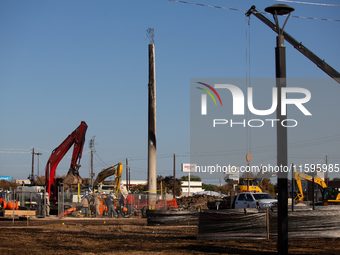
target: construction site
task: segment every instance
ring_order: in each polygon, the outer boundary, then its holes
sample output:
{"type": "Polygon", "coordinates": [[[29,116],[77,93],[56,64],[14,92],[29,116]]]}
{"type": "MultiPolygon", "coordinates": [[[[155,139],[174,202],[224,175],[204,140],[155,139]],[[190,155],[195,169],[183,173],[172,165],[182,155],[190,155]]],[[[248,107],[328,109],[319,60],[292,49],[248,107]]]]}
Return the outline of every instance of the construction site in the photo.
{"type": "MultiPolygon", "coordinates": [[[[182,133],[185,125],[170,115],[181,115],[171,112],[168,106],[161,109],[161,120],[168,118],[177,124],[162,124],[161,140],[156,134],[156,58],[154,28],[147,28],[146,35],[148,43],[147,74],[148,79],[142,91],[134,91],[127,82],[124,94],[129,94],[123,102],[118,99],[121,93],[99,92],[105,94],[91,110],[101,104],[106,104],[105,108],[80,114],[69,106],[63,108],[62,121],[50,121],[54,126],[45,134],[47,128],[42,125],[31,133],[45,133],[37,137],[55,148],[47,151],[31,146],[29,152],[19,149],[0,149],[3,154],[29,154],[31,163],[7,165],[1,166],[1,175],[12,175],[10,167],[25,167],[15,176],[25,176],[30,171],[28,179],[19,180],[10,176],[1,176],[0,180],[5,188],[0,190],[0,229],[3,234],[0,240],[0,254],[259,254],[340,254],[340,185],[338,155],[333,157],[331,162],[306,155],[288,152],[297,149],[333,143],[339,144],[340,137],[334,134],[320,139],[309,129],[316,123],[305,119],[312,115],[307,108],[318,116],[329,115],[319,111],[319,105],[308,108],[311,94],[308,89],[286,79],[285,41],[317,67],[336,85],[340,85],[340,73],[285,31],[286,24],[295,8],[284,4],[274,4],[266,8],[264,13],[253,5],[247,10],[182,1],[168,0],[173,3],[232,11],[242,12],[246,19],[246,79],[229,81],[215,78],[190,78],[190,96],[177,100],[177,93],[169,96],[171,104],[179,104],[178,100],[189,101],[190,115],[184,118],[190,125],[190,135],[182,133]],[[260,110],[253,105],[253,93],[250,84],[250,36],[249,27],[251,17],[268,27],[276,34],[275,63],[275,77],[266,83],[256,80],[265,87],[272,83],[272,105],[270,109],[260,110]],[[94,167],[95,135],[89,141],[89,151],[85,152],[88,129],[93,125],[92,132],[105,129],[103,154],[110,159],[105,162],[96,154],[98,163],[94,167]],[[184,152],[176,157],[175,153],[158,154],[158,149],[169,150],[186,146],[183,137],[189,140],[190,153],[184,152]],[[107,122],[107,112],[120,111],[125,107],[125,112],[113,122],[107,122]],[[44,151],[48,158],[44,163],[43,175],[39,175],[39,156],[43,155],[37,151],[44,151]],[[65,116],[72,111],[76,116],[78,127],[71,127],[65,116]],[[131,115],[138,116],[142,103],[146,111],[142,124],[131,115]],[[132,156],[131,170],[126,155],[144,151],[146,156],[132,156]],[[310,140],[302,144],[295,139],[307,133],[310,140]],[[139,103],[134,102],[135,94],[144,94],[148,96],[139,103]],[[174,161],[160,166],[157,160],[167,158],[174,161]],[[308,163],[293,164],[296,158],[309,159],[308,163]],[[287,117],[287,104],[295,108],[295,112],[287,117]],[[83,153],[89,155],[89,163],[84,163],[83,153]],[[296,98],[287,98],[288,93],[297,93],[296,98]],[[294,141],[288,144],[288,129],[294,141]],[[140,136],[147,142],[144,147],[140,145],[140,136]],[[245,81],[247,85],[241,89],[237,86],[245,81]],[[248,114],[244,109],[246,97],[248,105],[248,114]],[[296,133],[294,128],[299,125],[303,129],[296,133]],[[236,119],[235,115],[245,115],[244,119],[236,119]],[[170,129],[174,130],[174,135],[168,135],[170,129]],[[250,169],[257,169],[252,177],[250,169]],[[222,92],[227,89],[229,98],[222,92]],[[252,145],[252,139],[257,141],[256,146],[252,145]],[[264,16],[271,15],[274,21],[264,16]],[[267,141],[275,145],[266,146],[267,141]],[[138,132],[144,128],[144,135],[138,132]],[[37,155],[38,163],[34,164],[37,155]]],[[[68,101],[79,103],[76,109],[87,108],[90,103],[86,104],[73,95],[92,89],[92,85],[71,92],[68,101]]],[[[60,94],[58,103],[54,103],[47,115],[68,104],[61,100],[64,95],[60,94]]],[[[124,75],[124,79],[134,75],[133,71],[124,75]]],[[[315,153],[324,155],[328,154],[321,149],[315,153]]],[[[313,4],[304,2],[290,1],[296,4],[313,4]]],[[[188,27],[182,34],[192,33],[188,27]]],[[[177,59],[173,67],[182,62],[177,59]]],[[[313,19],[299,16],[292,16],[296,18],[313,19]]],[[[101,71],[97,78],[108,70],[101,71]]],[[[90,72],[82,70],[81,75],[90,72]]],[[[59,91],[69,90],[67,86],[59,91]]],[[[90,98],[98,92],[91,92],[90,98]]]]}

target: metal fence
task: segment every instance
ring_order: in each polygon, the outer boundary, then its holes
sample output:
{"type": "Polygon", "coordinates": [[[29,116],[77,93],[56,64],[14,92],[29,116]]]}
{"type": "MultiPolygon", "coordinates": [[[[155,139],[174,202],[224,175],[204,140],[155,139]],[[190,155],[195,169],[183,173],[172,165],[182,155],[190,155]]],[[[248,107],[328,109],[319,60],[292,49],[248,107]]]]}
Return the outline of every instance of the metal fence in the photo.
{"type": "Polygon", "coordinates": [[[36,216],[39,217],[45,217],[49,215],[50,211],[50,206],[48,196],[49,195],[45,192],[44,187],[39,187],[19,186],[15,191],[15,199],[18,203],[20,209],[29,210],[35,210],[36,212],[36,216]]]}
{"type": "Polygon", "coordinates": [[[58,217],[72,216],[79,217],[84,217],[85,213],[85,209],[82,203],[82,198],[85,197],[88,199],[88,205],[89,217],[97,217],[108,216],[108,208],[105,200],[108,196],[113,203],[117,216],[122,217],[128,217],[133,216],[142,217],[146,217],[146,209],[157,210],[169,210],[177,208],[176,200],[170,199],[169,195],[165,196],[165,195],[141,193],[117,193],[101,192],[90,194],[87,192],[75,193],[65,192],[61,186],[58,195],[58,217]]]}
{"type": "MultiPolygon", "coordinates": [[[[44,217],[49,214],[49,201],[46,193],[45,193],[43,188],[37,187],[29,187],[21,186],[14,190],[11,188],[7,190],[0,192],[0,197],[2,202],[0,206],[1,206],[1,212],[3,216],[5,212],[4,210],[12,210],[12,209],[16,212],[16,210],[20,210],[21,213],[23,209],[24,210],[29,211],[34,211],[34,215],[38,217],[44,217]]],[[[23,214],[18,214],[13,212],[13,218],[15,214],[16,215],[21,215],[23,214]]]]}

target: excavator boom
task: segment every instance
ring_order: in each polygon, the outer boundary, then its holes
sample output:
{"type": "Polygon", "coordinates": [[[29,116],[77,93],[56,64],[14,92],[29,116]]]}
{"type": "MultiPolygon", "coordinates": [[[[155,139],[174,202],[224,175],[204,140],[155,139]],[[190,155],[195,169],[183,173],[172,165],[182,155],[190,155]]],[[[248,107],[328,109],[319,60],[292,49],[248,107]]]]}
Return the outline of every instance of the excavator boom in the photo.
{"type": "Polygon", "coordinates": [[[303,200],[304,197],[302,187],[301,179],[299,178],[299,174],[296,170],[295,172],[295,174],[294,178],[297,184],[297,185],[299,192],[297,195],[298,196],[294,199],[297,200],[299,202],[303,200]]]}
{"type": "MultiPolygon", "coordinates": [[[[303,194],[301,182],[301,178],[304,179],[309,180],[307,181],[313,182],[313,177],[309,175],[301,173],[295,170],[294,178],[297,184],[299,191],[295,200],[300,201],[302,201],[304,197],[303,194]]],[[[320,178],[316,176],[314,178],[314,183],[317,183],[323,189],[327,188],[327,186],[325,182],[320,178]]]]}
{"type": "Polygon", "coordinates": [[[82,121],[78,128],[71,133],[57,148],[53,150],[45,168],[45,178],[46,190],[51,198],[51,186],[53,183],[54,178],[56,169],[59,163],[71,147],[73,144],[74,146],[71,163],[67,178],[71,175],[79,177],[79,173],[78,170],[80,166],[79,162],[82,156],[82,153],[85,140],[85,136],[88,125],[83,121],[82,121]]]}
{"type": "MultiPolygon", "coordinates": [[[[320,178],[316,176],[314,178],[314,182],[316,183],[323,188],[326,188],[327,186],[325,182],[320,178]]],[[[299,177],[307,180],[312,182],[313,181],[313,177],[312,176],[301,173],[294,172],[296,173],[294,174],[298,174],[299,177]]]]}
{"type": "Polygon", "coordinates": [[[119,193],[120,189],[121,176],[122,176],[123,165],[120,162],[118,165],[116,177],[116,187],[115,189],[116,193],[119,193]]]}
{"type": "Polygon", "coordinates": [[[98,175],[96,179],[93,184],[95,186],[96,186],[100,183],[101,183],[107,178],[110,176],[115,175],[115,192],[118,193],[120,189],[120,184],[123,167],[122,163],[118,163],[117,165],[113,166],[107,168],[102,170],[98,175]]]}

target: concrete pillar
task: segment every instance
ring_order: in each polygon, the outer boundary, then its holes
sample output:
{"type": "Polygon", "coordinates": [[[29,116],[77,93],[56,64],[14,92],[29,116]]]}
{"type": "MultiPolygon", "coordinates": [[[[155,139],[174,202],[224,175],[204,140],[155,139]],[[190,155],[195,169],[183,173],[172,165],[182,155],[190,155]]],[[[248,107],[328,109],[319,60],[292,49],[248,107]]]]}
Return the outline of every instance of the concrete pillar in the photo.
{"type": "Polygon", "coordinates": [[[155,70],[155,53],[154,44],[149,44],[149,73],[148,96],[148,190],[150,195],[156,194],[157,184],[157,171],[156,148],[156,93],[155,70]]]}

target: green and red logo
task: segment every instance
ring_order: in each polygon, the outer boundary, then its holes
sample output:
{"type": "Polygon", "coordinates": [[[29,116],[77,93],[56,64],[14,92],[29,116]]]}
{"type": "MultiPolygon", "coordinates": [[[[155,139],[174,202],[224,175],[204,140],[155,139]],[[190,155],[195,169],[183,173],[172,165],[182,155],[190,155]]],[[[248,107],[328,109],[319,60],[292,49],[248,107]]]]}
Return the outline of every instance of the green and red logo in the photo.
{"type": "MultiPolygon", "coordinates": [[[[201,103],[202,101],[201,108],[201,113],[202,115],[206,115],[207,113],[207,96],[206,94],[202,94],[201,97],[201,103]]],[[[217,97],[222,107],[222,102],[220,97],[216,90],[212,87],[209,85],[205,83],[200,82],[196,82],[198,83],[205,86],[211,90],[217,97]]],[[[204,88],[198,87],[197,88],[202,90],[206,92],[213,100],[215,104],[216,106],[217,104],[217,103],[214,96],[213,95],[210,91],[204,88]]]]}

